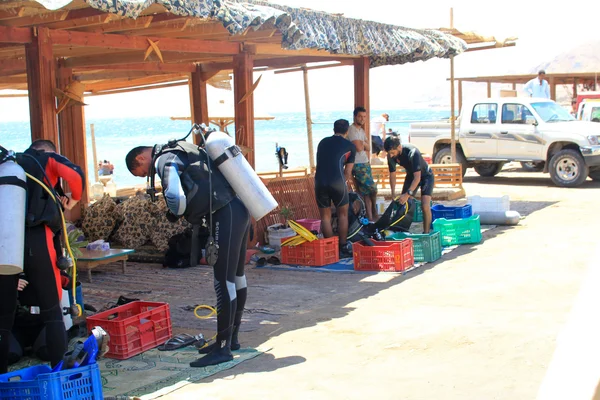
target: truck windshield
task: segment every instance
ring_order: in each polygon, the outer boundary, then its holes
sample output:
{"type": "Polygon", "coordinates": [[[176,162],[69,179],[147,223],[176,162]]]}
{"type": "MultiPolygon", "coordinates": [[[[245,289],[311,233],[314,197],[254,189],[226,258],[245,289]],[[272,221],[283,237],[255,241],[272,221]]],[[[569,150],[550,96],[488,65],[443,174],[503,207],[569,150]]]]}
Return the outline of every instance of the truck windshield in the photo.
{"type": "Polygon", "coordinates": [[[568,121],[576,120],[567,110],[557,104],[553,102],[539,102],[537,103],[531,103],[531,105],[543,120],[545,122],[568,121]]]}

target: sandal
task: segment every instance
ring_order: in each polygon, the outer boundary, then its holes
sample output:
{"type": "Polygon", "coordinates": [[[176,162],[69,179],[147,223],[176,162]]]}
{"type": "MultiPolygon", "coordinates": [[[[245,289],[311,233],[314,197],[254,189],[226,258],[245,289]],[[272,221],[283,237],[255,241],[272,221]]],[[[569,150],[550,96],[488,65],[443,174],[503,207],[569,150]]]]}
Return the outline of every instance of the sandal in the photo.
{"type": "Polygon", "coordinates": [[[267,263],[267,262],[266,258],[262,257],[258,259],[256,263],[256,266],[261,267],[266,265],[267,263]]]}
{"type": "Polygon", "coordinates": [[[266,261],[270,264],[275,265],[279,265],[281,264],[280,260],[276,257],[274,256],[272,256],[266,261]]]}
{"type": "Polygon", "coordinates": [[[201,333],[195,336],[184,333],[175,336],[169,339],[163,344],[156,348],[160,351],[170,351],[178,349],[187,346],[194,345],[198,342],[206,342],[203,336],[201,333]]]}

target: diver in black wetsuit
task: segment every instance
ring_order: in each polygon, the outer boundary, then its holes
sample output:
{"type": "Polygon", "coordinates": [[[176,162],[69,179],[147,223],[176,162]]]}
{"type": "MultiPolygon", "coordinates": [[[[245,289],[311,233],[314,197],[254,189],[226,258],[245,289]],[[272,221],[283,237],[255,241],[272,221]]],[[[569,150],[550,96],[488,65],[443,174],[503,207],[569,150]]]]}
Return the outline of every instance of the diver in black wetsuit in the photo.
{"type": "Polygon", "coordinates": [[[180,140],[174,147],[163,149],[157,156],[152,147],[136,147],[126,157],[126,163],[129,170],[134,176],[145,177],[154,174],[154,166],[161,180],[164,197],[168,207],[167,217],[172,220],[182,216],[193,225],[201,224],[204,216],[208,215],[212,209],[212,228],[218,248],[218,255],[214,270],[214,284],[217,300],[217,335],[215,343],[199,352],[208,354],[189,364],[193,367],[202,367],[219,364],[233,359],[231,351],[239,349],[238,334],[247,295],[247,286],[244,270],[246,246],[250,222],[248,211],[219,170],[209,160],[205,151],[197,146],[180,140]],[[212,208],[210,202],[210,186],[212,186],[212,208]]]}
{"type": "Polygon", "coordinates": [[[334,135],[323,139],[318,145],[317,154],[317,162],[315,178],[315,193],[321,219],[321,226],[323,233],[326,238],[333,236],[331,221],[331,203],[335,204],[338,221],[338,229],[340,252],[340,257],[344,258],[353,256],[347,248],[348,222],[348,214],[349,200],[347,186],[347,181],[352,179],[352,169],[356,153],[356,146],[345,138],[350,124],[347,120],[341,119],[334,122],[334,135]]]}

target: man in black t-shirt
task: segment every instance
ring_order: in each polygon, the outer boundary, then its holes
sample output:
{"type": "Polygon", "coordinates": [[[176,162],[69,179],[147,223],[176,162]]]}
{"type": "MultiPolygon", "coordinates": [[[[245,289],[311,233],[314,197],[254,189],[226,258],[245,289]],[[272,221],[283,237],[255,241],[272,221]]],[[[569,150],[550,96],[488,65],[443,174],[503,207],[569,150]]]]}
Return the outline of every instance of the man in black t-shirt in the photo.
{"type": "Polygon", "coordinates": [[[315,179],[315,193],[321,219],[321,226],[324,237],[328,238],[333,236],[333,231],[331,223],[331,203],[335,204],[338,220],[338,229],[340,252],[340,257],[344,258],[352,256],[347,247],[349,197],[346,182],[352,179],[352,173],[356,152],[356,148],[353,143],[345,139],[349,126],[349,121],[341,119],[334,122],[334,135],[323,139],[318,145],[317,154],[317,161],[315,179]]]}
{"type": "Polygon", "coordinates": [[[409,196],[415,196],[417,188],[421,187],[421,205],[423,212],[423,223],[424,233],[429,233],[432,217],[430,204],[434,183],[434,176],[429,166],[423,158],[419,150],[414,146],[410,144],[406,144],[402,145],[399,137],[390,137],[385,139],[384,148],[388,155],[388,166],[390,174],[390,186],[393,199],[395,196],[396,177],[395,173],[397,164],[403,167],[407,173],[399,200],[403,204],[408,200],[409,196]]]}

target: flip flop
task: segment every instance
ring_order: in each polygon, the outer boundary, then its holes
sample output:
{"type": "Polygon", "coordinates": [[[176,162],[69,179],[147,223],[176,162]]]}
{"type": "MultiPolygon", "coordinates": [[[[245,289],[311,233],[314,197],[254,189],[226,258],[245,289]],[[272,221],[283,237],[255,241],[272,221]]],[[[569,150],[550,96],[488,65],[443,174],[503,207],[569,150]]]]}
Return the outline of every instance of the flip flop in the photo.
{"type": "Polygon", "coordinates": [[[202,342],[205,340],[202,334],[197,334],[199,335],[193,336],[185,333],[174,336],[164,343],[156,348],[160,351],[170,351],[195,344],[197,342],[202,342]]]}
{"type": "Polygon", "coordinates": [[[276,257],[274,256],[272,256],[266,261],[270,264],[275,265],[279,265],[281,264],[280,260],[276,257]]]}
{"type": "Polygon", "coordinates": [[[258,259],[256,263],[256,266],[260,267],[265,266],[267,262],[266,258],[262,257],[258,259]]]}

